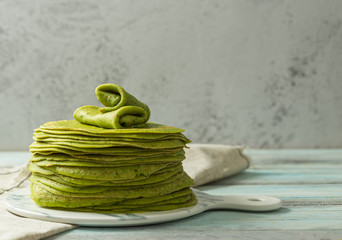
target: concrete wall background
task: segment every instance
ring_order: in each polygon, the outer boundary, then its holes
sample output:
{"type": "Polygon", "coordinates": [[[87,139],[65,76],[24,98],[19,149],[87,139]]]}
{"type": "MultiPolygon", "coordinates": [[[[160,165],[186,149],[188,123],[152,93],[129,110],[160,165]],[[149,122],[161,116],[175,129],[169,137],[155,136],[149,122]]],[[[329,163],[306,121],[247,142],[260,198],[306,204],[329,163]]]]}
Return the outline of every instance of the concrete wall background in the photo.
{"type": "Polygon", "coordinates": [[[172,125],[186,129],[186,135],[195,142],[202,143],[242,144],[257,148],[319,148],[342,147],[342,0],[204,0],[140,0],[132,1],[122,0],[92,1],[58,0],[54,1],[38,0],[0,0],[0,150],[27,150],[32,140],[33,129],[48,121],[72,118],[73,111],[81,105],[98,104],[94,92],[95,87],[106,82],[117,83],[149,105],[152,112],[151,121],[172,125]]]}

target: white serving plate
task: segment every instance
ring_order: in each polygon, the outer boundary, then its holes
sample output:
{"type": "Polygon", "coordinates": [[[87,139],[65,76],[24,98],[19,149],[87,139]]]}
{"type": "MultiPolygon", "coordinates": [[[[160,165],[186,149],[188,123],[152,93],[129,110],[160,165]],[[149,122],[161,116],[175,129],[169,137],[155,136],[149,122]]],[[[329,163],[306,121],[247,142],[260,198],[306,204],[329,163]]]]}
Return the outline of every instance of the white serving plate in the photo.
{"type": "Polygon", "coordinates": [[[193,190],[198,199],[197,205],[191,207],[178,209],[169,211],[161,211],[141,213],[115,214],[90,213],[86,212],[63,211],[40,207],[31,200],[29,194],[12,194],[8,195],[4,202],[5,206],[7,210],[17,215],[25,217],[47,221],[72,224],[82,226],[105,227],[135,226],[153,224],[173,221],[189,217],[203,212],[208,210],[217,209],[226,209],[259,212],[276,210],[281,207],[281,201],[277,198],[266,196],[233,196],[216,196],[207,194],[193,188],[193,190]]]}

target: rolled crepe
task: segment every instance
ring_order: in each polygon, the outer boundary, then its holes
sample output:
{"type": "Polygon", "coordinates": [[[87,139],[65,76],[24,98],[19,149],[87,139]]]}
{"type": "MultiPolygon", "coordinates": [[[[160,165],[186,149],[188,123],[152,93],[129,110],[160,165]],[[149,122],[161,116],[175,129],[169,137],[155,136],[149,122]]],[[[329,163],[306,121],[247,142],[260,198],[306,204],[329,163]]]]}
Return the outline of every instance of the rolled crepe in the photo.
{"type": "Polygon", "coordinates": [[[139,125],[147,122],[150,116],[150,111],[147,105],[141,102],[122,88],[122,87],[115,84],[103,84],[96,88],[95,92],[98,99],[105,107],[89,106],[83,106],[77,109],[74,113],[74,118],[78,121],[85,124],[96,126],[103,128],[112,128],[117,129],[130,127],[139,125]]]}

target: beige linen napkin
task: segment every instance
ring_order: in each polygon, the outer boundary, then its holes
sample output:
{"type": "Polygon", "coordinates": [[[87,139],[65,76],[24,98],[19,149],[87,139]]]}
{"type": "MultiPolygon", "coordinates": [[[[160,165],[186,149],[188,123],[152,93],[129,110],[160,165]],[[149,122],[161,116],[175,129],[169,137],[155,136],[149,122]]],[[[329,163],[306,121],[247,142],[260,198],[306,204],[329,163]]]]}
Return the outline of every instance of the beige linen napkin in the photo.
{"type": "Polygon", "coordinates": [[[33,219],[20,217],[10,213],[4,208],[3,201],[10,192],[15,192],[16,194],[25,193],[29,194],[29,185],[30,183],[28,179],[30,175],[30,171],[28,169],[28,164],[25,164],[24,166],[0,169],[0,199],[1,203],[0,208],[0,240],[22,240],[41,239],[73,228],[76,226],[71,225],[37,220],[33,219]]]}
{"type": "Polygon", "coordinates": [[[211,144],[189,144],[190,149],[185,149],[186,153],[186,158],[183,162],[183,166],[188,175],[193,178],[195,183],[194,186],[198,186],[236,174],[249,167],[251,163],[251,159],[242,152],[244,148],[236,146],[221,145],[211,144]]]}
{"type": "MultiPolygon", "coordinates": [[[[20,217],[8,212],[3,205],[4,198],[11,192],[29,194],[29,179],[30,172],[25,164],[24,166],[9,168],[0,168],[0,199],[1,203],[0,208],[0,239],[11,239],[15,240],[22,239],[28,240],[33,239],[40,239],[77,227],[69,224],[56,223],[20,217]]],[[[195,180],[195,187],[204,184],[226,177],[233,175],[249,167],[250,163],[250,159],[242,153],[242,148],[223,145],[195,144],[189,144],[190,149],[186,149],[186,160],[183,161],[184,170],[195,180]]]]}

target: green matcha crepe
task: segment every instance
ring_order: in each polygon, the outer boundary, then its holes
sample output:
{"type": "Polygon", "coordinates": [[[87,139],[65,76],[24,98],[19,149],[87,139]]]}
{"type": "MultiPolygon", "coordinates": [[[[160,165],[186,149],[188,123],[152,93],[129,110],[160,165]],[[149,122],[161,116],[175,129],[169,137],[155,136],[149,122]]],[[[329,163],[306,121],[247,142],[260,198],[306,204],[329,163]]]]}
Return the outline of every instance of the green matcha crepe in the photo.
{"type": "Polygon", "coordinates": [[[98,212],[121,213],[151,211],[151,209],[145,209],[155,207],[154,211],[169,210],[184,207],[188,207],[196,204],[196,197],[192,194],[190,189],[186,188],[167,194],[160,196],[128,199],[122,198],[106,198],[88,197],[86,198],[77,196],[72,197],[64,195],[53,194],[41,185],[33,183],[31,183],[31,190],[32,194],[31,196],[36,203],[42,206],[47,207],[59,208],[65,210],[98,212]],[[181,197],[187,197],[191,198],[188,201],[180,202],[178,206],[172,205],[170,207],[167,201],[181,197]],[[153,206],[155,203],[158,203],[162,205],[153,206]],[[132,205],[135,207],[127,207],[127,205],[132,205]],[[103,208],[107,208],[104,211],[103,208]]]}
{"type": "Polygon", "coordinates": [[[85,164],[90,164],[98,166],[107,165],[119,166],[124,165],[131,165],[152,163],[169,162],[179,162],[185,160],[184,151],[182,150],[174,154],[167,154],[169,155],[162,154],[159,156],[124,156],[94,155],[96,154],[88,155],[77,155],[73,156],[62,154],[55,153],[47,155],[34,154],[31,158],[31,162],[41,162],[43,161],[52,162],[56,163],[53,165],[64,165],[63,163],[70,163],[66,165],[75,165],[79,166],[85,164]]]}
{"type": "Polygon", "coordinates": [[[115,84],[103,84],[96,88],[96,95],[98,99],[105,107],[100,108],[96,106],[84,106],[77,109],[74,113],[74,118],[78,121],[82,123],[97,126],[104,128],[114,128],[118,129],[132,126],[141,124],[147,122],[150,116],[150,111],[147,105],[143,103],[138,100],[133,96],[127,92],[121,87],[115,84]]]}
{"type": "Polygon", "coordinates": [[[156,140],[165,137],[167,138],[172,137],[172,134],[176,134],[184,131],[183,129],[149,122],[134,127],[121,129],[107,129],[95,126],[84,124],[74,120],[63,120],[61,121],[54,121],[48,122],[42,125],[37,129],[35,129],[35,132],[45,132],[47,133],[67,135],[69,134],[74,135],[96,136],[103,137],[136,138],[151,139],[156,140]]]}
{"type": "Polygon", "coordinates": [[[31,179],[31,197],[39,206],[75,211],[114,213],[123,213],[168,210],[195,205],[197,201],[190,188],[193,183],[192,179],[183,171],[182,162],[185,158],[184,147],[191,141],[183,135],[183,129],[147,122],[150,116],[150,111],[147,105],[139,101],[120,86],[113,84],[103,84],[96,89],[97,98],[105,107],[86,106],[78,108],[74,114],[75,120],[54,121],[45,123],[34,131],[33,142],[29,148],[32,153],[31,162],[29,168],[32,173],[31,179]]]}

